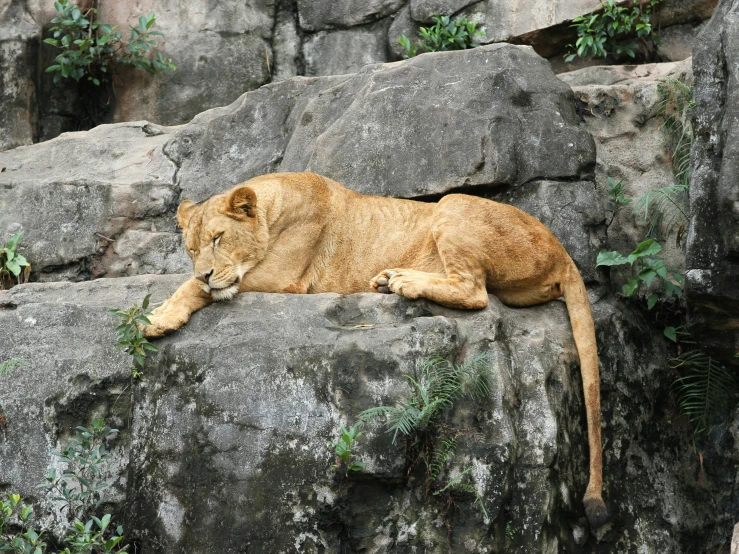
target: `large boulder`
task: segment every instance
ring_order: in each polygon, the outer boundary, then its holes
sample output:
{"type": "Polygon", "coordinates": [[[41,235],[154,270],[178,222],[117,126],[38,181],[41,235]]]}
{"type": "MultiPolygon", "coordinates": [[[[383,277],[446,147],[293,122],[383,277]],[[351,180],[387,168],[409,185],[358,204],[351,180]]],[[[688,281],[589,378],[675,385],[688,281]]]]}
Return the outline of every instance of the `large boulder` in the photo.
{"type": "Polygon", "coordinates": [[[695,79],[694,141],[692,154],[691,215],[687,246],[687,295],[692,332],[704,346],[728,361],[739,363],[739,358],[734,357],[739,347],[739,233],[739,156],[739,128],[736,123],[739,116],[739,91],[737,87],[737,64],[739,60],[739,1],[722,0],[713,18],[701,33],[694,51],[693,68],[695,79]]]}
{"type": "MultiPolygon", "coordinates": [[[[173,248],[173,213],[179,199],[200,201],[252,177],[269,172],[309,170],[326,175],[364,194],[429,199],[454,190],[489,196],[517,186],[537,187],[539,182],[557,182],[594,208],[574,225],[563,225],[555,232],[564,243],[587,245],[587,253],[573,253],[576,263],[595,280],[591,262],[602,245],[588,227],[603,219],[590,184],[595,158],[593,139],[578,124],[572,92],[529,47],[493,45],[468,51],[431,54],[398,63],[366,67],[356,75],[289,79],[246,94],[230,106],[205,112],[181,128],[160,127],[143,122],[99,127],[86,133],[69,134],[42,144],[0,154],[0,207],[0,236],[26,230],[22,244],[36,272],[50,279],[185,270],[187,260],[173,248]],[[56,204],[53,215],[38,209],[43,198],[56,204]],[[168,233],[157,241],[150,233],[168,233]]],[[[530,203],[531,214],[537,216],[543,207],[556,212],[572,199],[568,195],[552,197],[552,204],[530,203]]]]}
{"type": "Polygon", "coordinates": [[[663,370],[664,340],[653,336],[643,321],[600,292],[592,296],[601,360],[604,433],[605,498],[614,522],[600,533],[600,543],[587,531],[581,500],[587,478],[587,438],[578,363],[564,304],[556,302],[528,309],[505,308],[493,296],[487,310],[463,313],[392,295],[287,295],[246,293],[198,312],[182,330],[158,342],[159,352],[148,359],[142,380],[130,381],[130,358],[114,348],[112,307],[126,308],[150,292],[155,305],[181,284],[185,276],[140,276],[87,282],[22,285],[0,295],[0,341],[3,359],[23,362],[11,373],[0,376],[0,412],[7,424],[0,445],[2,487],[33,500],[40,515],[50,509],[57,515],[46,522],[60,526],[60,515],[35,486],[55,462],[47,453],[62,446],[76,426],[99,416],[122,431],[114,443],[113,503],[119,505],[127,534],[145,552],[327,552],[358,551],[497,552],[697,552],[716,548],[730,533],[731,487],[718,487],[707,494],[701,487],[732,476],[732,462],[713,451],[701,477],[690,444],[681,442],[685,430],[671,424],[667,394],[669,375],[663,370]],[[421,474],[407,474],[404,448],[372,424],[355,452],[367,469],[347,479],[332,470],[335,455],[327,444],[365,408],[407,400],[411,390],[405,377],[426,357],[435,353],[458,361],[487,352],[493,369],[490,398],[482,404],[460,399],[447,422],[466,429],[445,479],[471,466],[471,482],[484,500],[486,518],[471,497],[456,497],[457,510],[449,511],[434,495],[426,495],[421,474]]]}

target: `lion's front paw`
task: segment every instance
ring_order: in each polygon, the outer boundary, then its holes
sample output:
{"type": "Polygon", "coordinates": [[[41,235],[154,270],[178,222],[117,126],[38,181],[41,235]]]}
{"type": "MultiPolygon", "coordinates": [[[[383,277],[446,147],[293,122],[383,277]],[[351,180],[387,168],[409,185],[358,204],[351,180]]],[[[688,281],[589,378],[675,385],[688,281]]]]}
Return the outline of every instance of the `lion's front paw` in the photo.
{"type": "Polygon", "coordinates": [[[387,294],[393,292],[389,286],[389,282],[392,277],[397,273],[392,270],[384,270],[376,276],[370,281],[370,287],[376,292],[387,294]]]}
{"type": "Polygon", "coordinates": [[[140,328],[143,332],[143,335],[148,338],[162,337],[173,332],[181,327],[186,322],[178,318],[173,318],[161,315],[152,315],[148,320],[152,323],[149,325],[141,325],[140,328]]]}
{"type": "Polygon", "coordinates": [[[392,292],[412,299],[416,299],[423,295],[423,274],[414,270],[404,269],[389,269],[382,272],[376,277],[370,283],[374,290],[381,293],[388,293],[392,292]]]}

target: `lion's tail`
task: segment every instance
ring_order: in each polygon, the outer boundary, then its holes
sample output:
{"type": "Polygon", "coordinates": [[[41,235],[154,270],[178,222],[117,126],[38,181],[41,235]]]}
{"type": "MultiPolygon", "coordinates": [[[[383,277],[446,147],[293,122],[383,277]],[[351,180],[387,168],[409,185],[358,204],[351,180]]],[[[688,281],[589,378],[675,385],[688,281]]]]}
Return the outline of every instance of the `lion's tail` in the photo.
{"type": "Polygon", "coordinates": [[[594,324],[587,292],[581,276],[575,265],[571,263],[563,288],[575,342],[579,356],[586,412],[590,462],[590,478],[584,498],[586,515],[592,529],[597,529],[609,519],[602,497],[602,467],[601,416],[598,359],[594,324]]]}

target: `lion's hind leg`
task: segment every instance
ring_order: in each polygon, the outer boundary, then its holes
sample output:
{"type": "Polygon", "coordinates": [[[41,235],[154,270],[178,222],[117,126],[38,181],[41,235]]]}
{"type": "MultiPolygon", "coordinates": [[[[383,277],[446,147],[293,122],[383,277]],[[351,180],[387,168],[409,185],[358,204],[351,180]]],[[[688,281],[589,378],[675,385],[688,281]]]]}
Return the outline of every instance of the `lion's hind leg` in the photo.
{"type": "Polygon", "coordinates": [[[397,268],[382,271],[370,283],[373,289],[379,292],[392,292],[412,299],[421,298],[426,298],[446,307],[461,309],[482,309],[489,303],[483,279],[482,284],[470,274],[458,273],[445,274],[424,272],[411,269],[397,268]]]}

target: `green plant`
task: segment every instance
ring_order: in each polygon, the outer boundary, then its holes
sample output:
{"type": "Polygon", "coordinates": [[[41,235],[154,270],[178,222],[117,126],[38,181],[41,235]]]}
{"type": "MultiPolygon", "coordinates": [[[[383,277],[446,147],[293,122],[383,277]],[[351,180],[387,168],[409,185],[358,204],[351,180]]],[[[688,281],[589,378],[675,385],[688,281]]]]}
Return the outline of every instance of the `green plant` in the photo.
{"type": "MultiPolygon", "coordinates": [[[[460,16],[453,20],[448,16],[432,15],[434,25],[428,28],[424,27],[419,28],[420,46],[427,52],[461,50],[479,46],[477,39],[486,36],[483,30],[477,28],[477,23],[460,16]]],[[[418,45],[413,45],[408,37],[401,35],[397,42],[404,47],[407,58],[414,57],[418,52],[418,45]]]]}
{"type": "Polygon", "coordinates": [[[508,521],[506,524],[505,532],[506,536],[510,539],[513,539],[518,532],[520,531],[520,527],[513,527],[512,521],[508,521]]]}
{"type": "Polygon", "coordinates": [[[30,524],[30,520],[33,514],[33,507],[24,503],[19,494],[7,494],[4,499],[0,499],[0,552],[11,552],[19,554],[42,554],[47,544],[41,540],[41,533],[37,532],[30,524]]]}
{"type": "Polygon", "coordinates": [[[365,464],[355,459],[353,454],[353,450],[356,446],[357,440],[364,434],[359,430],[362,425],[362,421],[347,429],[341,426],[341,436],[337,442],[333,443],[329,443],[329,446],[335,449],[335,453],[337,457],[335,466],[333,466],[335,470],[341,469],[342,465],[346,468],[346,472],[351,471],[359,471],[364,468],[365,464]]]}
{"type": "Polygon", "coordinates": [[[18,285],[27,281],[30,270],[30,266],[25,257],[17,253],[18,244],[23,234],[22,232],[14,235],[0,250],[0,290],[13,287],[13,278],[18,285]]]}
{"type": "Polygon", "coordinates": [[[677,356],[668,360],[668,364],[680,376],[671,384],[671,391],[681,412],[687,416],[693,428],[694,437],[710,431],[715,425],[725,420],[729,408],[739,389],[735,373],[706,352],[695,346],[695,342],[684,327],[679,327],[675,332],[674,340],[688,348],[677,356]]]}
{"type": "Polygon", "coordinates": [[[164,36],[160,32],[151,30],[156,21],[155,14],[139,17],[137,26],[130,26],[131,35],[128,41],[124,43],[121,32],[116,31],[117,27],[97,21],[97,9],[93,7],[80,9],[76,4],[67,0],[59,0],[53,3],[58,15],[50,21],[54,24],[50,29],[53,33],[53,38],[44,39],[44,42],[61,50],[53,65],[47,67],[45,71],[54,74],[53,80],[56,84],[61,78],[71,78],[77,81],[85,77],[95,85],[113,79],[117,65],[131,65],[154,73],[177,69],[170,59],[164,60],[161,52],[157,52],[153,60],[147,57],[157,43],[153,36],[164,36]]]}
{"type": "Polygon", "coordinates": [[[386,432],[392,433],[394,443],[399,433],[406,437],[406,448],[413,461],[411,467],[422,461],[425,466],[426,490],[432,490],[434,495],[457,493],[472,494],[484,517],[488,517],[483,498],[468,480],[472,467],[465,468],[455,477],[445,484],[440,479],[455,451],[458,438],[464,431],[442,423],[442,417],[452,409],[455,401],[461,398],[474,399],[489,397],[491,371],[488,356],[481,354],[459,365],[437,356],[433,356],[421,362],[414,375],[405,375],[413,391],[409,399],[395,406],[378,406],[361,412],[358,417],[361,423],[382,419],[387,427],[386,432]]]}
{"type": "Polygon", "coordinates": [[[677,243],[680,244],[689,220],[687,203],[689,186],[685,184],[675,184],[650,190],[644,194],[635,207],[634,211],[642,214],[642,221],[648,225],[647,236],[655,236],[659,238],[668,238],[677,227],[677,243]]]}
{"type": "Polygon", "coordinates": [[[578,38],[574,46],[569,45],[572,51],[565,55],[565,61],[570,62],[576,58],[595,57],[605,58],[610,54],[617,56],[625,54],[635,59],[640,48],[645,56],[651,54],[659,45],[659,37],[653,33],[652,20],[653,8],[664,0],[646,0],[639,2],[633,2],[631,6],[616,5],[614,0],[600,2],[601,12],[581,15],[573,19],[573,27],[577,29],[578,38]]]}
{"type": "Polygon", "coordinates": [[[689,222],[688,196],[690,173],[690,152],[692,147],[693,137],[691,114],[695,104],[692,87],[675,78],[668,77],[661,80],[658,86],[659,100],[657,113],[665,118],[662,127],[670,154],[675,183],[669,186],[659,188],[648,191],[639,201],[635,207],[635,212],[641,213],[645,224],[648,223],[648,236],[667,238],[676,230],[676,244],[680,246],[689,222]]]}
{"type": "Polygon", "coordinates": [[[635,298],[639,297],[642,290],[648,292],[654,280],[658,279],[662,282],[659,291],[653,292],[646,298],[648,309],[652,309],[660,299],[664,300],[668,297],[674,297],[678,299],[682,298],[682,284],[684,280],[684,275],[678,272],[676,268],[667,268],[662,258],[656,256],[662,249],[661,245],[653,239],[649,239],[640,243],[634,251],[627,256],[615,251],[602,251],[598,254],[596,267],[605,266],[628,266],[631,274],[623,275],[625,282],[622,287],[622,292],[626,297],[635,298]]]}
{"type": "Polygon", "coordinates": [[[120,318],[124,321],[116,327],[115,331],[117,342],[116,347],[122,349],[134,358],[134,363],[132,367],[132,376],[136,378],[141,377],[147,352],[158,352],[157,348],[144,337],[141,326],[151,324],[149,317],[151,313],[146,311],[149,305],[150,294],[146,294],[141,306],[134,306],[127,310],[112,309],[107,312],[120,318]]]}
{"type": "Polygon", "coordinates": [[[693,95],[693,87],[676,78],[670,77],[664,77],[658,84],[658,94],[660,98],[658,105],[658,114],[664,117],[662,129],[666,136],[668,146],[671,151],[672,164],[677,184],[688,185],[690,177],[690,153],[693,141],[692,112],[696,105],[693,95]]]}
{"type": "Polygon", "coordinates": [[[608,193],[609,196],[606,209],[612,213],[611,218],[607,225],[610,226],[618,212],[623,208],[632,202],[632,199],[626,198],[623,191],[624,185],[623,179],[617,182],[611,176],[607,177],[608,193]]]}
{"type": "MultiPolygon", "coordinates": [[[[52,500],[62,502],[69,523],[60,554],[93,554],[125,552],[126,548],[118,547],[123,539],[123,527],[113,527],[110,513],[97,517],[95,513],[104,500],[102,492],[110,486],[101,480],[110,457],[104,443],[119,431],[107,427],[102,419],[94,419],[90,428],[77,427],[76,436],[69,441],[64,451],[51,453],[67,466],[61,473],[54,469],[50,470],[45,481],[38,486],[57,495],[52,500]]],[[[23,503],[19,495],[9,493],[4,500],[0,500],[0,551],[28,554],[44,554],[47,545],[40,538],[47,533],[44,529],[37,532],[30,524],[34,508],[23,503]]]]}
{"type": "Polygon", "coordinates": [[[24,364],[23,360],[14,359],[10,359],[0,363],[0,377],[9,376],[15,369],[23,366],[24,364]]]}

